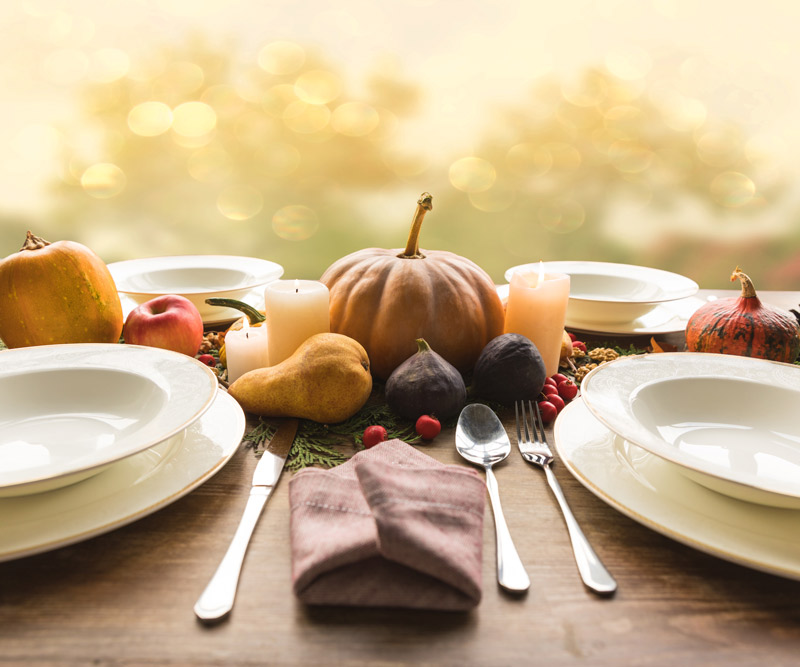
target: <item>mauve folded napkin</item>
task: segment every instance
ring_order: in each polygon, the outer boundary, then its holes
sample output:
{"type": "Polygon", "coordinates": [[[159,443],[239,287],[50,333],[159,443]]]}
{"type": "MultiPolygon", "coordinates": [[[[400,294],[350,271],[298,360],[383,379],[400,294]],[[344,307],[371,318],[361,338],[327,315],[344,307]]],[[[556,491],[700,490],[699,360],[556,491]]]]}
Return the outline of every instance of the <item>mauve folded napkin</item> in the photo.
{"type": "Polygon", "coordinates": [[[460,466],[443,464],[399,440],[390,440],[355,455],[347,462],[331,470],[305,469],[294,476],[289,485],[293,588],[297,596],[307,604],[395,607],[466,611],[480,603],[482,588],[483,521],[485,502],[485,483],[476,471],[460,466]]]}

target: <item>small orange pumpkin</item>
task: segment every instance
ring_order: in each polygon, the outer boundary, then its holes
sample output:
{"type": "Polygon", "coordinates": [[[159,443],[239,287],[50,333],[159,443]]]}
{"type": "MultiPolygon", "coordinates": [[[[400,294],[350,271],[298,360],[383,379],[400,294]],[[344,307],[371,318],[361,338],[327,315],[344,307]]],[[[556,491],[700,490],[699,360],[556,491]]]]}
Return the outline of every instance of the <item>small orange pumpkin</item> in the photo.
{"type": "Polygon", "coordinates": [[[58,343],[118,343],[123,325],[123,314],[119,296],[111,274],[104,262],[88,247],[72,241],[60,241],[51,244],[29,232],[21,251],[0,260],[0,337],[9,348],[58,343]]]}
{"type": "Polygon", "coordinates": [[[418,241],[423,217],[432,207],[432,196],[424,192],[418,202],[405,250],[372,248],[360,250],[335,261],[320,278],[330,289],[331,331],[353,337],[365,348],[371,362],[373,376],[386,380],[393,370],[417,351],[416,340],[421,338],[462,373],[470,371],[486,343],[503,332],[504,310],[493,281],[485,271],[468,259],[447,251],[420,251],[418,241]]]}

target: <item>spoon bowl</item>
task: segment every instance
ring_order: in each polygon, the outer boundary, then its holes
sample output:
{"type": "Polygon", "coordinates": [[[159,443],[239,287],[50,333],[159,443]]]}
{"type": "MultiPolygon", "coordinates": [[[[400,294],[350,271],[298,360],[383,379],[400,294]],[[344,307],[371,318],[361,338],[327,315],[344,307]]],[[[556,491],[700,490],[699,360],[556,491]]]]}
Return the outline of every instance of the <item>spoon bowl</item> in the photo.
{"type": "Polygon", "coordinates": [[[456,429],[456,448],[460,455],[468,461],[484,468],[486,475],[486,483],[491,502],[496,530],[497,568],[498,583],[502,588],[515,593],[522,593],[530,587],[530,580],[518,555],[505,521],[500,501],[498,485],[492,469],[493,465],[505,459],[510,452],[511,447],[509,438],[499,418],[488,406],[481,404],[468,404],[460,414],[456,429]]]}
{"type": "Polygon", "coordinates": [[[510,440],[499,419],[493,411],[484,404],[470,404],[463,409],[459,418],[456,431],[456,448],[461,456],[472,463],[482,466],[491,466],[507,458],[511,449],[510,440]]]}

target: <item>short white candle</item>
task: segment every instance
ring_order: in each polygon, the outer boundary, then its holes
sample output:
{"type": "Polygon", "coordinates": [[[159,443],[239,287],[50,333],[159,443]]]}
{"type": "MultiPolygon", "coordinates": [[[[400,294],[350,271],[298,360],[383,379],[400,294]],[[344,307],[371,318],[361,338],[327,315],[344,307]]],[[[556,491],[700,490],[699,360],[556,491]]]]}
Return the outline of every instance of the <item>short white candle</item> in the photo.
{"type": "Polygon", "coordinates": [[[292,355],[299,346],[314,334],[330,332],[330,297],[328,287],[319,281],[301,280],[282,280],[269,283],[265,289],[265,303],[266,321],[269,332],[269,355],[271,365],[277,365],[292,355]]]}
{"type": "Polygon", "coordinates": [[[532,341],[542,356],[548,378],[558,372],[560,354],[569,296],[570,278],[564,274],[545,274],[541,265],[539,271],[515,272],[511,277],[506,311],[504,332],[524,335],[532,341]]]}
{"type": "Polygon", "coordinates": [[[225,343],[228,377],[228,382],[231,383],[249,371],[269,366],[269,353],[267,327],[263,324],[258,327],[250,327],[245,317],[242,329],[228,331],[225,336],[225,343]]]}

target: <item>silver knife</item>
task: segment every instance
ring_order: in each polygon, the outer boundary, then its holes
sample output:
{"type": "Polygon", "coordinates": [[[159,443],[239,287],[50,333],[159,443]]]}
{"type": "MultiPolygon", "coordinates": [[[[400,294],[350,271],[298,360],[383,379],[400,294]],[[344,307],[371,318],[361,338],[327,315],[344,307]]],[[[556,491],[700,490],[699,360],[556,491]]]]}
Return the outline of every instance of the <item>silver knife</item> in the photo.
{"type": "Polygon", "coordinates": [[[222,618],[232,609],[244,558],[250,539],[263,509],[279,479],[296,434],[299,423],[297,419],[288,419],[281,424],[264,451],[254,472],[250,494],[240,522],[229,547],[208,585],[194,606],[195,616],[204,621],[214,621],[222,618]]]}

